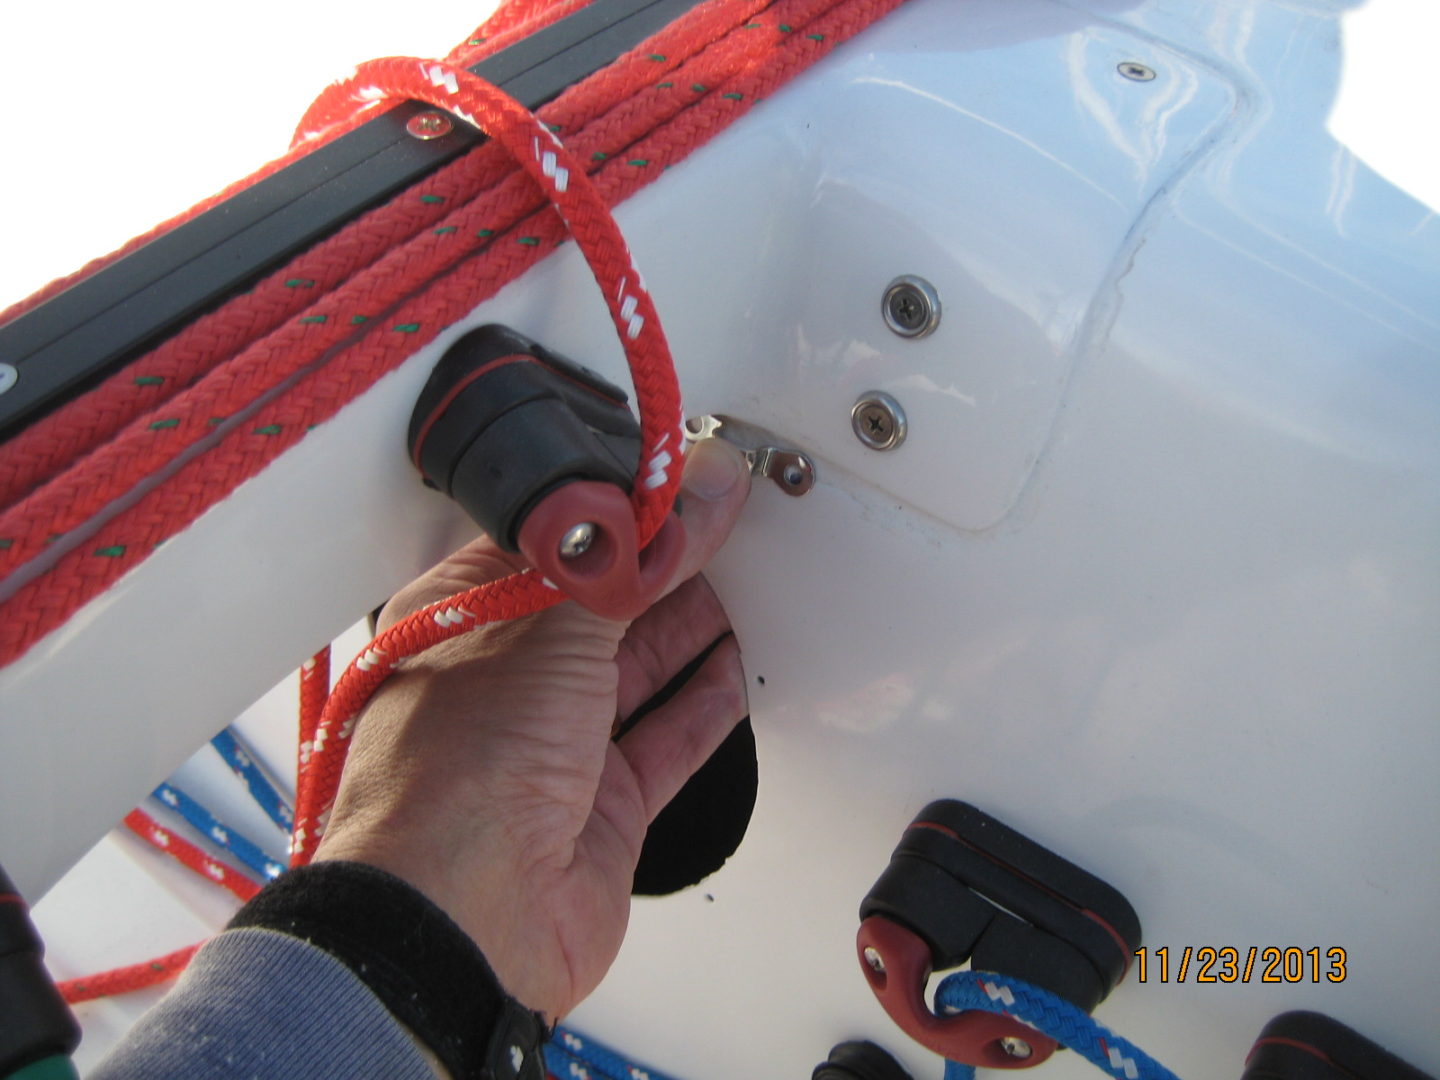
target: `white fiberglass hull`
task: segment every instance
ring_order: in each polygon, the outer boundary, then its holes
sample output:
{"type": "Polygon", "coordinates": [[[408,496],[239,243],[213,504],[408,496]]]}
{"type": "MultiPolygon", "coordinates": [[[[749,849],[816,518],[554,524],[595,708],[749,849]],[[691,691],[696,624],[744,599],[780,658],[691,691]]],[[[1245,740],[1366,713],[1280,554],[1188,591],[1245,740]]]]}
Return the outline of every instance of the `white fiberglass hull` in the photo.
{"type": "MultiPolygon", "coordinates": [[[[1349,958],[1343,981],[1217,985],[1129,979],[1100,1009],[1102,1018],[1186,1076],[1236,1076],[1261,1024],[1286,1008],[1326,1011],[1430,1071],[1440,1071],[1433,928],[1439,891],[1440,641],[1440,229],[1431,210],[1388,184],[1327,133],[1340,5],[912,1],[619,209],[618,217],[652,288],[676,355],[688,413],[740,416],[814,456],[819,483],[801,500],[759,484],[739,530],[710,573],[744,648],[759,759],[760,792],[744,843],[700,888],[637,904],[620,962],[573,1023],[682,1077],[803,1076],[842,1037],[875,1038],[927,1077],[939,1066],[897,1031],[870,995],[852,953],[857,907],[911,816],[936,797],[967,799],[1109,881],[1136,906],[1151,947],[1338,947],[1349,958]],[[901,273],[924,276],[942,297],[941,326],[920,341],[896,338],[878,315],[884,286],[901,273]],[[850,404],[877,388],[904,404],[910,434],[895,453],[869,451],[851,434],[850,404]],[[1155,71],[1149,82],[1118,74],[1127,61],[1155,71]]],[[[470,532],[457,510],[420,486],[401,450],[411,404],[456,327],[223,503],[1,676],[2,858],[23,889],[44,890],[157,780],[307,655],[470,532]]],[[[584,265],[566,249],[476,311],[472,322],[503,321],[619,379],[621,356],[584,265]]],[[[1088,1076],[1089,1065],[1062,1054],[1043,1075],[1088,1076]]]]}

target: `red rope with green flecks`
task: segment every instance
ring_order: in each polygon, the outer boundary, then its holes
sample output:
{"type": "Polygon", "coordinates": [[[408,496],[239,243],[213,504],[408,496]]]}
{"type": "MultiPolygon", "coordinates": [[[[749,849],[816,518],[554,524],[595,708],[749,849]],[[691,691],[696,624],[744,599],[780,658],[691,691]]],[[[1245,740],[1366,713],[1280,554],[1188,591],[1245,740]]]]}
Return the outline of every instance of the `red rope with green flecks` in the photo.
{"type": "MultiPolygon", "coordinates": [[[[143,557],[411,353],[564,240],[564,225],[552,210],[539,207],[533,181],[551,188],[562,169],[569,189],[582,190],[586,168],[596,174],[590,207],[578,216],[581,230],[605,232],[596,210],[621,201],[720,131],[759,100],[902,1],[890,0],[713,0],[542,111],[542,127],[507,99],[489,97],[482,81],[448,64],[385,60],[361,69],[381,94],[402,94],[487,121],[486,108],[529,124],[531,181],[516,178],[489,144],[403,197],[446,212],[387,216],[382,224],[413,234],[398,252],[393,238],[345,237],[344,242],[386,249],[371,263],[342,246],[316,248],[315,277],[298,276],[294,263],[264,283],[285,301],[265,311],[238,306],[247,323],[220,344],[189,339],[196,376],[149,375],[144,361],[113,385],[174,394],[158,407],[115,424],[120,435],[69,467],[0,516],[0,574],[21,565],[52,542],[198,443],[211,428],[231,426],[215,445],[178,469],[168,482],[114,515],[92,542],[68,552],[8,598],[0,624],[0,664],[9,663],[143,557]],[[553,133],[571,114],[581,163],[565,155],[553,133]],[[320,258],[336,257],[335,275],[352,275],[334,287],[320,258]],[[28,529],[28,545],[13,535],[16,523],[28,529]],[[434,186],[447,183],[464,195],[440,194],[434,186]],[[96,473],[107,478],[103,493],[93,486],[96,473]],[[213,364],[215,350],[234,356],[213,364]],[[199,381],[175,394],[188,377],[199,381]],[[243,424],[230,418],[249,409],[243,424]],[[314,299],[301,309],[293,298],[314,299]]],[[[532,574],[522,574],[429,607],[387,631],[346,669],[303,754],[294,861],[306,862],[339,780],[350,726],[367,697],[400,659],[492,619],[512,618],[562,599],[532,574]]],[[[661,456],[678,457],[679,406],[647,371],[634,371],[647,459],[636,484],[635,506],[641,543],[653,536],[667,512],[680,476],[661,456]]],[[[659,335],[655,315],[615,230],[597,272],[623,341],[641,319],[635,337],[659,335]]],[[[372,114],[344,117],[325,105],[301,129],[324,128],[321,139],[372,114]]],[[[158,961],[128,969],[128,990],[169,977],[178,966],[158,961]]],[[[362,86],[353,79],[327,95],[330,100],[362,86]]]]}
{"type": "MultiPolygon", "coordinates": [[[[464,167],[454,164],[428,181],[425,192],[431,198],[400,198],[364,215],[356,227],[316,246],[257,284],[243,299],[197,319],[149,355],[140,371],[126,369],[15,435],[0,452],[0,507],[11,506],[117,435],[136,418],[170,400],[237,351],[266,334],[387,251],[431,226],[463,196],[464,167]]],[[[312,127],[296,134],[289,152],[206,200],[1,312],[0,324],[11,321],[154,240],[264,180],[374,116],[354,111],[320,131],[312,127]]],[[[555,22],[594,0],[561,0],[535,12],[536,2],[505,4],[450,53],[447,60],[468,66],[555,22]]]]}
{"type": "MultiPolygon", "coordinates": [[[[639,547],[646,546],[659,530],[672,505],[680,483],[681,404],[673,364],[655,309],[625,242],[608,209],[581,166],[546,126],[500,91],[465,70],[441,63],[394,57],[362,65],[351,79],[331,87],[310,112],[323,116],[343,101],[367,102],[383,99],[421,100],[443,108],[488,133],[508,150],[552,201],[593,272],[628,358],[640,416],[642,452],[632,496],[639,547]]],[[[528,570],[459,595],[408,617],[379,636],[343,673],[329,699],[315,735],[306,771],[298,788],[291,865],[308,862],[337,786],[349,734],[359,709],[400,660],[485,623],[531,614],[565,598],[535,571],[528,570]]]]}
{"type": "MultiPolygon", "coordinates": [[[[137,808],[126,816],[123,823],[131,832],[202,877],[229,891],[243,902],[259,893],[260,887],[248,878],[208,855],[200,848],[159,823],[137,808]]],[[[58,987],[64,1000],[72,1004],[136,990],[172,978],[183,970],[200,945],[195,944],[151,960],[87,976],[59,982],[58,987]]]]}
{"type": "MultiPolygon", "coordinates": [[[[564,230],[552,211],[526,211],[540,201],[532,185],[512,177],[363,271],[249,347],[168,405],[137,418],[123,434],[0,518],[0,572],[41,569],[8,599],[0,625],[0,662],[11,661],[170,537],[448,325],[563,240],[564,230]],[[163,467],[177,470],[167,483],[140,497],[134,487],[163,467]],[[74,542],[66,536],[81,523],[94,532],[97,512],[106,515],[93,538],[74,542]]],[[[888,9],[899,0],[780,0],[753,16],[754,2],[705,4],[692,16],[640,48],[665,47],[670,53],[629,53],[615,77],[625,95],[599,119],[599,133],[616,153],[596,149],[586,157],[606,202],[618,202],[731,122],[754,102],[888,9]],[[726,35],[719,16],[743,18],[726,35]]],[[[590,125],[571,140],[588,152],[590,125]]]]}

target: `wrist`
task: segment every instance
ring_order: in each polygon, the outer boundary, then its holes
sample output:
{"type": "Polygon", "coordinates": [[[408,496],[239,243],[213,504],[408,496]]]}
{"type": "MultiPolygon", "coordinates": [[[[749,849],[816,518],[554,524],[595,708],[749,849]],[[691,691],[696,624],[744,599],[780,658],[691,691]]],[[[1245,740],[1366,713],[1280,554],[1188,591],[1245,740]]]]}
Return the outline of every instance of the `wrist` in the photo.
{"type": "Polygon", "coordinates": [[[478,947],[446,913],[409,884],[376,867],[352,862],[328,861],[301,868],[280,877],[245,906],[230,923],[229,929],[255,927],[289,934],[329,953],[344,963],[419,1040],[431,1049],[454,1080],[539,1080],[545,1073],[539,1049],[545,1034],[545,1020],[509,997],[478,947]]]}

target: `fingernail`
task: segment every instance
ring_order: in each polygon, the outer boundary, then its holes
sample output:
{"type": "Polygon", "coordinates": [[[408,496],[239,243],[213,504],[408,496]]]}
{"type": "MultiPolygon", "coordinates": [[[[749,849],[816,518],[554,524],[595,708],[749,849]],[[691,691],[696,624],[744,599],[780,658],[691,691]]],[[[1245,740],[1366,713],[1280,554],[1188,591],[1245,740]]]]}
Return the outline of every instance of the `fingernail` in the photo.
{"type": "Polygon", "coordinates": [[[744,474],[746,466],[743,454],[720,438],[708,438],[694,445],[687,456],[683,479],[683,488],[694,496],[707,501],[718,501],[732,490],[744,474]]]}

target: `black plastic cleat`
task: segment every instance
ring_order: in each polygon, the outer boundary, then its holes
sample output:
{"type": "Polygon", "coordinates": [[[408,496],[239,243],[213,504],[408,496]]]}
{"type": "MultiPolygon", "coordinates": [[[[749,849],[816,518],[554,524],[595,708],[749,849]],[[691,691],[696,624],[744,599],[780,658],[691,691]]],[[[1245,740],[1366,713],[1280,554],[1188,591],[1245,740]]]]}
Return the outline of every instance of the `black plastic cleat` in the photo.
{"type": "Polygon", "coordinates": [[[1242,1080],[1434,1080],[1345,1025],[1323,1014],[1306,1011],[1296,1011],[1278,1015],[1264,1026],[1248,1057],[1242,1080]]]}
{"type": "Polygon", "coordinates": [[[0,1078],[45,1059],[72,1054],[80,1040],[80,1028],[51,980],[43,963],[43,944],[29,917],[28,908],[4,872],[0,868],[0,1078]]]}
{"type": "Polygon", "coordinates": [[[866,1041],[849,1041],[833,1047],[828,1059],[814,1069],[811,1080],[912,1080],[911,1076],[891,1055],[876,1044],[866,1041]]]}
{"type": "Polygon", "coordinates": [[[1027,1068],[1046,1060],[1057,1046],[1051,1040],[1007,1017],[976,1011],[938,1018],[925,1003],[925,988],[931,972],[969,965],[974,969],[1006,974],[1045,989],[1090,1012],[1121,981],[1142,938],[1139,920],[1130,904],[1114,888],[967,803],[944,799],[927,806],[907,828],[887,868],[862,902],[857,947],[866,979],[893,1019],[916,1040],[950,1059],[993,1068],[1027,1068]]]}
{"type": "Polygon", "coordinates": [[[412,414],[407,440],[411,456],[428,485],[452,496],[504,550],[515,552],[524,519],[544,497],[564,484],[579,480],[602,481],[629,493],[639,457],[640,430],[623,391],[592,371],[506,327],[490,324],[466,334],[448,349],[432,373],[412,414]]]}

